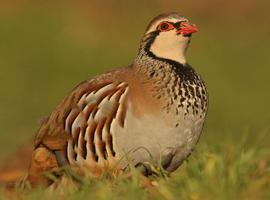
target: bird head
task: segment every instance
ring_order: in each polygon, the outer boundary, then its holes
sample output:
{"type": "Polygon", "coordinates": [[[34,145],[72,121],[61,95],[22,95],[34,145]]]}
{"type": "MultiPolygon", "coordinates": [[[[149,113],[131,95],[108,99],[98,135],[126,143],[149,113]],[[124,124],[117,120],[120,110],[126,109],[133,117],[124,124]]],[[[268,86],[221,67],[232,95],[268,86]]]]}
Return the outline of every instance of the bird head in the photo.
{"type": "Polygon", "coordinates": [[[145,50],[157,57],[160,58],[172,60],[178,62],[182,64],[186,63],[185,53],[188,47],[191,37],[192,33],[198,32],[198,29],[195,24],[190,23],[187,18],[184,17],[177,13],[167,13],[158,16],[151,21],[147,28],[143,40],[143,44],[144,42],[146,48],[145,50]]]}

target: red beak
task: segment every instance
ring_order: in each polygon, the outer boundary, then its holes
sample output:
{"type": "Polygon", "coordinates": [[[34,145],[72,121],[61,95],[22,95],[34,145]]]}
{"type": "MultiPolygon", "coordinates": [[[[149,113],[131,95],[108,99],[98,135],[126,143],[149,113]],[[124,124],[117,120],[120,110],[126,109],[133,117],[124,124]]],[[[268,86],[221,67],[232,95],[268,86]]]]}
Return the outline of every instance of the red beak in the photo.
{"type": "Polygon", "coordinates": [[[184,36],[189,35],[193,33],[198,32],[199,30],[195,24],[190,24],[186,22],[182,22],[181,25],[181,26],[179,30],[177,30],[177,34],[183,34],[184,36]]]}

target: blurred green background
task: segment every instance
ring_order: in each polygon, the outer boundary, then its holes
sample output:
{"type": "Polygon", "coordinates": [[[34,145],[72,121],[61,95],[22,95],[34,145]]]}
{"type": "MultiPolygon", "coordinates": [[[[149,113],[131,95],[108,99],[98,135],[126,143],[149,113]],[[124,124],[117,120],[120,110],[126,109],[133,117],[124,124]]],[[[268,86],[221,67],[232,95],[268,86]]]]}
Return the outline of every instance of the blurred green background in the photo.
{"type": "Polygon", "coordinates": [[[251,140],[260,137],[259,133],[264,132],[263,146],[269,147],[270,110],[269,106],[270,100],[270,16],[269,12],[270,1],[266,0],[257,1],[253,0],[224,1],[216,0],[197,1],[193,0],[183,1],[176,0],[164,1],[159,0],[137,1],[112,0],[104,1],[93,0],[89,1],[59,1],[19,0],[7,1],[0,0],[0,7],[0,138],[0,159],[5,158],[22,144],[32,139],[36,132],[39,120],[50,113],[62,98],[79,82],[92,76],[106,71],[114,67],[125,66],[132,62],[137,51],[139,42],[149,21],[158,14],[169,11],[178,11],[188,18],[200,28],[200,32],[194,35],[188,53],[189,62],[203,77],[208,87],[210,99],[210,106],[206,126],[200,143],[209,145],[223,143],[228,136],[237,146],[237,141],[242,133],[251,135],[251,140]]]}

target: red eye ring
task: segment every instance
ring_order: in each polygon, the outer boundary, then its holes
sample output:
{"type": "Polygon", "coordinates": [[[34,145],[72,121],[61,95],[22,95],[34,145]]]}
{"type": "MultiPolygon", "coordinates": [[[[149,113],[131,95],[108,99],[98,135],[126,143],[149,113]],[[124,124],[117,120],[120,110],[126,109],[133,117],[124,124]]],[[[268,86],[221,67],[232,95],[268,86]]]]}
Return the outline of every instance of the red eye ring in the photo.
{"type": "Polygon", "coordinates": [[[162,32],[167,31],[174,29],[173,23],[172,25],[170,22],[161,22],[158,27],[158,30],[162,32]]]}

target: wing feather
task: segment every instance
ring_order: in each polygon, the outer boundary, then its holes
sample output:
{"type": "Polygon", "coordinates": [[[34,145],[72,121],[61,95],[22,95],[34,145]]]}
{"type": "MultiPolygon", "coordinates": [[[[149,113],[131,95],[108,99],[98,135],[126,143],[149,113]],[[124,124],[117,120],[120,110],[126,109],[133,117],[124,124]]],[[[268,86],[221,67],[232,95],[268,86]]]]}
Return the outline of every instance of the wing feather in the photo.
{"type": "Polygon", "coordinates": [[[76,87],[64,100],[44,123],[40,129],[39,133],[36,140],[36,145],[41,143],[54,150],[62,150],[67,161],[71,164],[91,163],[92,162],[96,163],[103,162],[113,158],[116,155],[113,147],[113,139],[111,131],[111,125],[114,120],[119,124],[119,126],[124,127],[125,115],[127,108],[127,100],[128,84],[124,82],[113,82],[111,81],[98,83],[91,82],[85,82],[80,86],[76,87]]]}

